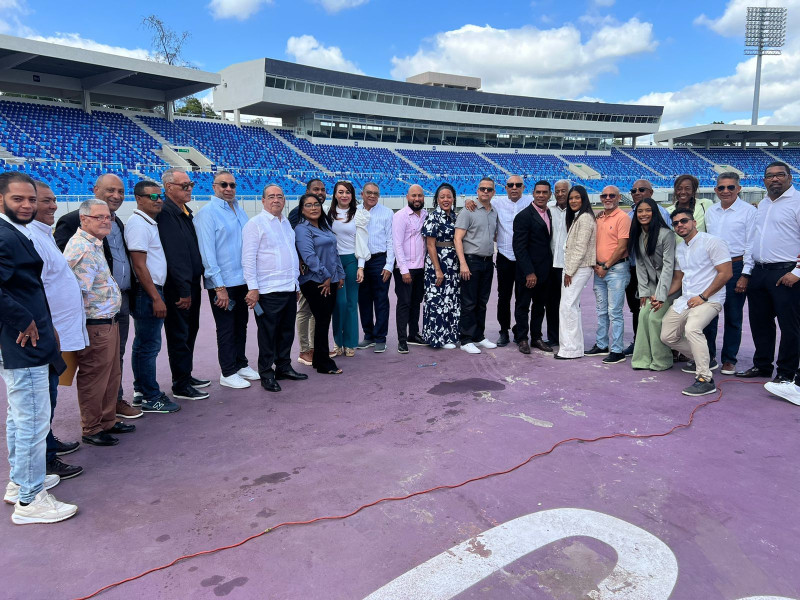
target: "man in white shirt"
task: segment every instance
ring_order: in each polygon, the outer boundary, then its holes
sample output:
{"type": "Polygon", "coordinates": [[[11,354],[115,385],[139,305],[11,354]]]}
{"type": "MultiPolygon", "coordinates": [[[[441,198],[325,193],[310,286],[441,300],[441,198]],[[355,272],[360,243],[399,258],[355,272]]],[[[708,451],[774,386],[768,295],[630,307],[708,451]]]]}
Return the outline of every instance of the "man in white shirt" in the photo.
{"type": "Polygon", "coordinates": [[[156,376],[156,359],[161,349],[162,329],[167,310],[162,289],[167,277],[167,264],[160,238],[156,219],[163,206],[163,195],[158,184],[151,181],[140,181],[135,185],[134,192],[137,208],[127,222],[125,230],[125,240],[131,259],[133,270],[139,283],[131,313],[134,319],[134,337],[131,360],[134,377],[134,390],[141,394],[141,411],[155,413],[173,413],[180,410],[180,406],[168,398],[160,389],[156,376]]]}
{"type": "Polygon", "coordinates": [[[777,161],[767,165],[764,178],[767,194],[758,206],[753,248],[754,265],[747,291],[750,327],[755,346],[752,368],[735,374],[740,377],[768,377],[772,376],[775,347],[775,319],[780,329],[780,342],[777,361],[777,375],[773,381],[765,384],[767,391],[800,406],[800,388],[793,383],[800,361],[800,268],[797,264],[797,257],[800,252],[800,193],[793,186],[790,168],[785,163],[777,161]]]}
{"type": "Polygon", "coordinates": [[[290,352],[294,339],[294,327],[299,296],[299,261],[296,249],[294,232],[288,220],[282,214],[285,204],[285,197],[281,188],[276,185],[267,185],[262,192],[262,203],[264,210],[246,223],[242,231],[242,267],[248,291],[244,298],[247,306],[255,311],[258,330],[258,345],[259,349],[258,370],[262,387],[271,392],[282,391],[278,379],[305,380],[309,376],[297,372],[292,368],[290,352]]]}
{"type": "Polygon", "coordinates": [[[559,309],[563,276],[565,245],[567,236],[566,215],[568,204],[568,194],[572,184],[569,180],[563,179],[556,182],[553,187],[555,201],[550,208],[552,223],[551,251],[553,256],[553,263],[548,281],[545,303],[547,330],[547,339],[545,343],[552,346],[559,344],[558,336],[559,326],[559,309]]]}
{"type": "Polygon", "coordinates": [[[676,249],[675,269],[668,296],[682,290],[682,294],[667,311],[662,323],[661,339],[664,344],[690,357],[696,364],[695,383],[681,391],[684,395],[699,396],[714,393],[716,389],[711,373],[708,346],[703,331],[710,321],[718,315],[725,300],[725,285],[732,275],[731,259],[728,247],[724,240],[704,232],[698,232],[692,210],[688,208],[678,208],[671,213],[672,225],[675,233],[683,239],[676,249]]]}
{"type": "MultiPolygon", "coordinates": [[[[723,172],[717,176],[716,194],[720,201],[709,208],[705,216],[707,232],[724,240],[729,248],[732,264],[732,276],[726,285],[726,296],[724,306],[724,332],[721,353],[722,367],[720,372],[724,375],[734,375],[737,356],[741,341],[743,310],[748,283],[753,267],[752,249],[756,226],[757,208],[737,197],[740,191],[739,176],[736,172],[723,172]]],[[[716,341],[719,318],[714,318],[704,331],[713,348],[711,359],[715,359],[716,341]]]]}
{"type": "MultiPolygon", "coordinates": [[[[57,209],[57,200],[52,190],[46,182],[36,180],[37,210],[35,218],[27,227],[34,245],[43,262],[41,277],[51,314],[53,325],[59,337],[61,352],[74,352],[84,349],[89,342],[86,327],[82,293],[75,277],[66,260],[54,241],[52,230],[57,209]]],[[[47,475],[58,475],[62,480],[79,476],[83,470],[82,466],[65,464],[58,456],[75,452],[79,447],[79,442],[62,442],[52,432],[52,422],[56,409],[59,378],[52,370],[49,375],[49,386],[51,411],[50,418],[51,427],[47,437],[47,475]]]]}

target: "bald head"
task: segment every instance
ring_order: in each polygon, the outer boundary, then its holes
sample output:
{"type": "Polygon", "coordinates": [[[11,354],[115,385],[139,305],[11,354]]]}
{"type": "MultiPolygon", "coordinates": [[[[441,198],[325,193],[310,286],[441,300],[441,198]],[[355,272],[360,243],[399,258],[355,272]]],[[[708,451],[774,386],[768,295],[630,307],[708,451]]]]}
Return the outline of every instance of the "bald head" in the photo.
{"type": "Polygon", "coordinates": [[[424,205],[424,190],[420,185],[416,184],[410,186],[406,196],[408,205],[411,210],[417,213],[421,211],[424,205]]]}
{"type": "Polygon", "coordinates": [[[118,176],[112,173],[106,173],[99,176],[94,185],[93,192],[96,198],[105,202],[113,215],[120,207],[124,199],[125,191],[123,182],[118,176]]]}

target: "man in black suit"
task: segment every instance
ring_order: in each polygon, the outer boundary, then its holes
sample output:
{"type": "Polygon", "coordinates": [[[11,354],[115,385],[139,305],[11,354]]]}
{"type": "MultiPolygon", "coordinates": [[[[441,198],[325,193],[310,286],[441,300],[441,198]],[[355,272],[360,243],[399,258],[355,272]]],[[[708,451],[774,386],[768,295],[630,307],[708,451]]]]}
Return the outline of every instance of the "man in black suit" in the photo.
{"type": "MultiPolygon", "coordinates": [[[[136,283],[124,237],[124,225],[120,219],[115,218],[115,214],[122,204],[125,195],[124,184],[119,177],[110,172],[99,176],[93,189],[94,196],[108,205],[112,219],[112,231],[103,241],[103,249],[110,271],[122,294],[122,306],[117,317],[120,340],[120,367],[122,367],[128,336],[130,321],[130,299],[135,295],[133,287],[136,283]]],[[[69,240],[80,227],[80,217],[77,209],[64,215],[57,221],[54,238],[59,249],[63,252],[69,240]]],[[[120,380],[116,411],[116,417],[133,419],[141,416],[142,412],[139,408],[133,407],[123,400],[123,388],[120,380]]],[[[141,397],[135,397],[134,404],[137,400],[141,401],[141,397]]]]}
{"type": "Polygon", "coordinates": [[[49,428],[50,405],[49,382],[50,369],[60,374],[65,369],[41,278],[43,262],[36,251],[26,226],[36,217],[37,195],[35,183],[28,175],[13,171],[0,174],[0,196],[3,202],[0,217],[0,361],[0,375],[5,382],[8,404],[7,436],[11,476],[3,500],[16,505],[11,519],[15,524],[50,523],[68,519],[77,512],[77,506],[59,502],[45,490],[59,483],[58,475],[46,476],[46,438],[49,428]]]}
{"type": "Polygon", "coordinates": [[[552,348],[542,340],[542,327],[547,297],[547,282],[552,266],[553,259],[550,245],[552,234],[552,220],[547,204],[551,196],[551,187],[548,181],[538,181],[534,187],[532,204],[515,216],[513,227],[513,249],[516,260],[516,285],[518,292],[515,304],[515,324],[513,328],[514,340],[523,354],[530,354],[532,346],[546,352],[552,352],[552,348]],[[528,342],[529,325],[528,318],[532,303],[530,322],[531,345],[528,342]]]}

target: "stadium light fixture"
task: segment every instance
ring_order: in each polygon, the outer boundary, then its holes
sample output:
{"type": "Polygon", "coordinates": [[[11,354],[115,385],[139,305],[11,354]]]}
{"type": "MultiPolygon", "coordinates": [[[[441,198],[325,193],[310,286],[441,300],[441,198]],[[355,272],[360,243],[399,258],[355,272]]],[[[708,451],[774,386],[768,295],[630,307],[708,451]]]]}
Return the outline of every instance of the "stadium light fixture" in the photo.
{"type": "Polygon", "coordinates": [[[757,126],[759,103],[762,57],[766,55],[781,55],[781,48],[785,44],[787,15],[787,7],[748,7],[746,16],[745,55],[755,55],[757,59],[753,106],[751,124],[757,126]]]}

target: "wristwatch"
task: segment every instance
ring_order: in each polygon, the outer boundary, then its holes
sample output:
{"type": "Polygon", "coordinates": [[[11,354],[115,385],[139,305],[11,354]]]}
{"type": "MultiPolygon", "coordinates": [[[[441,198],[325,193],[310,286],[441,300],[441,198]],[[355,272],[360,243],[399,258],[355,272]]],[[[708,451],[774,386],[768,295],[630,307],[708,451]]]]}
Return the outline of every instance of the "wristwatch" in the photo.
{"type": "Polygon", "coordinates": [[[702,294],[698,294],[698,295],[704,302],[708,302],[708,298],[702,294]]]}

